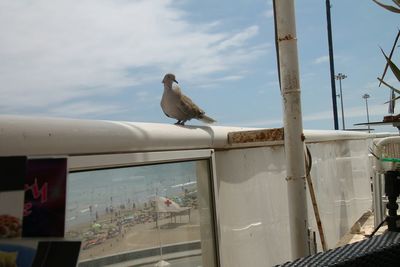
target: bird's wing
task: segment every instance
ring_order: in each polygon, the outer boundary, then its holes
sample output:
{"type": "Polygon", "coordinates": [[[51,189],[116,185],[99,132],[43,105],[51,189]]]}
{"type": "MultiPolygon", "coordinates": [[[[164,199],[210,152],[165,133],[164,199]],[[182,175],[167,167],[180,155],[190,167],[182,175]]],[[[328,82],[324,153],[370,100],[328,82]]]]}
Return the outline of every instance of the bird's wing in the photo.
{"type": "Polygon", "coordinates": [[[188,118],[185,119],[197,118],[205,113],[204,112],[204,111],[197,106],[191,99],[182,93],[180,87],[176,84],[174,84],[172,90],[173,88],[174,93],[179,96],[179,101],[176,105],[177,109],[181,112],[188,118]]]}
{"type": "Polygon", "coordinates": [[[178,109],[186,115],[188,116],[188,119],[195,118],[196,118],[204,114],[204,111],[199,108],[190,98],[182,94],[180,99],[180,103],[177,106],[178,109]]]}

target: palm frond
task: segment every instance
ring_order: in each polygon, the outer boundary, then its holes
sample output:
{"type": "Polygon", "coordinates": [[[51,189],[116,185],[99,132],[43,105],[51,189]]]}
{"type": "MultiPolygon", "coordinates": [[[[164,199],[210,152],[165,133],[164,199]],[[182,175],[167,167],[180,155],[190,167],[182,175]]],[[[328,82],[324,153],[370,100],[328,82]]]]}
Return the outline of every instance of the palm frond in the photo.
{"type": "Polygon", "coordinates": [[[382,48],[381,49],[381,50],[387,61],[387,62],[389,65],[393,73],[396,77],[398,80],[399,82],[400,80],[400,69],[392,62],[390,58],[388,58],[386,54],[384,52],[382,48]]]}
{"type": "Polygon", "coordinates": [[[391,103],[389,102],[395,101],[400,98],[400,96],[396,96],[398,97],[393,98],[390,100],[386,102],[384,102],[384,104],[391,103]]]}
{"type": "Polygon", "coordinates": [[[392,90],[399,94],[400,94],[400,90],[397,89],[390,85],[380,78],[378,77],[377,79],[383,84],[390,88],[392,90]]]}
{"type": "MultiPolygon", "coordinates": [[[[375,3],[384,8],[392,12],[396,13],[400,13],[400,9],[390,5],[383,4],[377,1],[378,0],[373,0],[375,3]]],[[[394,3],[397,4],[398,0],[393,0],[394,3]]]]}
{"type": "MultiPolygon", "coordinates": [[[[400,29],[398,29],[398,32],[392,47],[391,51],[389,55],[389,59],[391,60],[395,49],[400,36],[400,29]]],[[[389,67],[389,63],[387,61],[386,63],[383,74],[382,73],[381,79],[384,79],[388,68],[389,67]]],[[[379,88],[381,85],[381,83],[379,83],[379,88]]],[[[400,1],[400,0],[397,0],[399,1],[400,1]]]]}

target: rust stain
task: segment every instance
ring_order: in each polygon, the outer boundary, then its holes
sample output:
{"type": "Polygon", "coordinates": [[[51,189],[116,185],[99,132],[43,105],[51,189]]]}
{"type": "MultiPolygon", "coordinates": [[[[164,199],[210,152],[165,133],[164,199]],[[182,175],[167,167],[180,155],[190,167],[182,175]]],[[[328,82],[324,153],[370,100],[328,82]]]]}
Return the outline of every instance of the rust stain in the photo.
{"type": "Polygon", "coordinates": [[[300,179],[304,180],[307,178],[304,176],[295,177],[293,176],[288,176],[284,179],[287,181],[294,181],[300,179]]]}
{"type": "Polygon", "coordinates": [[[283,37],[278,38],[278,41],[286,41],[296,39],[295,37],[294,37],[290,34],[287,35],[283,37]]]}
{"type": "Polygon", "coordinates": [[[260,130],[246,131],[234,132],[228,133],[228,143],[231,144],[249,143],[254,142],[278,141],[283,141],[284,139],[284,129],[282,128],[274,128],[270,129],[260,130]]]}
{"type": "Polygon", "coordinates": [[[289,176],[284,179],[287,181],[293,180],[293,177],[289,176]]]}
{"type": "Polygon", "coordinates": [[[303,132],[301,135],[301,139],[303,143],[304,142],[306,138],[303,132]]]}

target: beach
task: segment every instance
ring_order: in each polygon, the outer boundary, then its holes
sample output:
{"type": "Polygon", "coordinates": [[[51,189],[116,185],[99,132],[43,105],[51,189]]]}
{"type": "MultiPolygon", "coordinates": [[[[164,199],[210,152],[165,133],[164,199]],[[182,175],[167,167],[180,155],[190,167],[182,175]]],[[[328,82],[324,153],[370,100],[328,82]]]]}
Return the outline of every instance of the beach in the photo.
{"type": "Polygon", "coordinates": [[[197,194],[197,162],[183,162],[181,163],[174,163],[98,170],[70,173],[68,179],[66,223],[65,238],[82,241],[82,247],[80,255],[80,261],[103,257],[115,254],[158,247],[164,245],[200,240],[200,225],[197,194]]]}
{"type": "Polygon", "coordinates": [[[157,228],[157,216],[151,211],[125,211],[116,217],[109,214],[99,217],[96,223],[78,225],[70,229],[67,233],[66,238],[77,238],[82,240],[82,247],[79,260],[86,260],[124,252],[156,247],[163,245],[200,240],[200,235],[199,214],[198,209],[192,208],[181,215],[174,216],[174,213],[160,213],[157,228]],[[136,218],[136,220],[127,221],[126,218],[136,218]]]}

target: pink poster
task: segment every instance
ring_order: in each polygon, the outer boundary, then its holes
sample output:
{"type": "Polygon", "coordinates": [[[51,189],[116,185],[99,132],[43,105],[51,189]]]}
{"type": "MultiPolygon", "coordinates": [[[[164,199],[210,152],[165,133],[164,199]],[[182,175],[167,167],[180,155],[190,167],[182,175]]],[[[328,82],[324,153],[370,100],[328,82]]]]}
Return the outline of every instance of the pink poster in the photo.
{"type": "Polygon", "coordinates": [[[53,159],[29,159],[27,165],[27,170],[24,184],[25,200],[23,210],[23,229],[22,233],[23,237],[64,237],[65,214],[66,194],[67,162],[66,158],[55,158],[53,159]]]}

